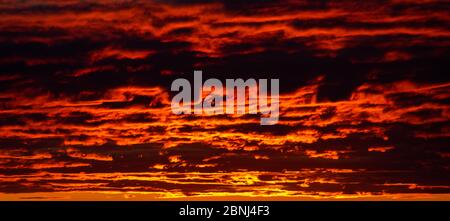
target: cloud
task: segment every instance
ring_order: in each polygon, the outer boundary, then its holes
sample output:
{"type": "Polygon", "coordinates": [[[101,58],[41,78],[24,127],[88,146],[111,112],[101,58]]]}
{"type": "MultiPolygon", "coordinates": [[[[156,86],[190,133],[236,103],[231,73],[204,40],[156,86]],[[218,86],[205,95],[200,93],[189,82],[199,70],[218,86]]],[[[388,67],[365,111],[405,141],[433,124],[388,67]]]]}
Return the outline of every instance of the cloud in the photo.
{"type": "Polygon", "coordinates": [[[0,193],[68,192],[116,192],[153,193],[162,198],[185,197],[219,197],[228,195],[271,197],[341,197],[384,196],[394,198],[400,194],[448,194],[449,90],[448,64],[449,56],[448,4],[435,1],[388,1],[378,2],[318,1],[105,1],[1,1],[0,6],[0,142],[0,193]],[[179,77],[191,79],[194,70],[203,70],[204,78],[280,78],[280,122],[275,126],[261,126],[257,115],[178,116],[170,113],[170,82],[179,77]]]}

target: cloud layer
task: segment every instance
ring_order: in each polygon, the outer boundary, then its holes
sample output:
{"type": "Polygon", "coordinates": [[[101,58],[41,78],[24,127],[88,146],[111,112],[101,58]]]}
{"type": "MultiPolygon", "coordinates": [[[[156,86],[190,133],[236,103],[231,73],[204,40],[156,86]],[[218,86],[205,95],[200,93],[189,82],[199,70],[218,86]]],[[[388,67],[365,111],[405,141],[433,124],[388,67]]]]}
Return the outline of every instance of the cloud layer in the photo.
{"type": "Polygon", "coordinates": [[[0,1],[0,193],[63,193],[76,195],[86,192],[152,194],[162,198],[201,196],[211,198],[230,195],[264,197],[336,197],[384,196],[391,198],[403,194],[450,194],[449,149],[450,48],[449,3],[438,1],[297,1],[149,1],[7,1],[0,1]],[[202,70],[206,78],[280,78],[280,122],[275,126],[261,126],[256,115],[221,115],[207,116],[173,115],[170,111],[170,82],[179,77],[192,79],[193,70],[202,70]]]}

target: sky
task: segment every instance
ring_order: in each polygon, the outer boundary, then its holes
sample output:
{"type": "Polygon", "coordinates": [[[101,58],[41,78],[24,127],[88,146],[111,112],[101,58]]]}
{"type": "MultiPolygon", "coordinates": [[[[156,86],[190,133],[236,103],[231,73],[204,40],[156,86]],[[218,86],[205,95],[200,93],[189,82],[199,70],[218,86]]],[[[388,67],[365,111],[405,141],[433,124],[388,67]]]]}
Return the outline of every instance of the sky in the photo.
{"type": "Polygon", "coordinates": [[[151,1],[0,0],[0,200],[218,200],[222,199],[271,200],[450,200],[450,74],[450,2],[429,0],[321,1],[266,0],[232,1],[181,0],[151,1]],[[204,78],[280,79],[280,121],[274,125],[260,125],[260,116],[247,114],[219,115],[176,115],[171,112],[171,83],[178,78],[193,79],[194,70],[202,70],[204,78]]]}

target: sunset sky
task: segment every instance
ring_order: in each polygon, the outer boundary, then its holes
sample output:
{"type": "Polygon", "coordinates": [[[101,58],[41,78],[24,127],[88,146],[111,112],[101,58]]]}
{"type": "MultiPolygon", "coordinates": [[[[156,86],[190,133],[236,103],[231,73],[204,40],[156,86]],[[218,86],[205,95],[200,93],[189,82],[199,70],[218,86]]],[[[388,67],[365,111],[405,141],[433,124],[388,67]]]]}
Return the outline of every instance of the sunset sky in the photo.
{"type": "Polygon", "coordinates": [[[18,0],[0,0],[0,200],[181,200],[192,199],[325,200],[348,199],[416,200],[427,199],[450,200],[450,2],[427,0],[326,1],[292,0],[209,1],[203,0],[132,1],[18,0]],[[171,82],[178,78],[193,79],[194,70],[202,70],[205,78],[280,79],[280,118],[276,125],[260,125],[260,115],[175,115],[171,113],[171,82]]]}

